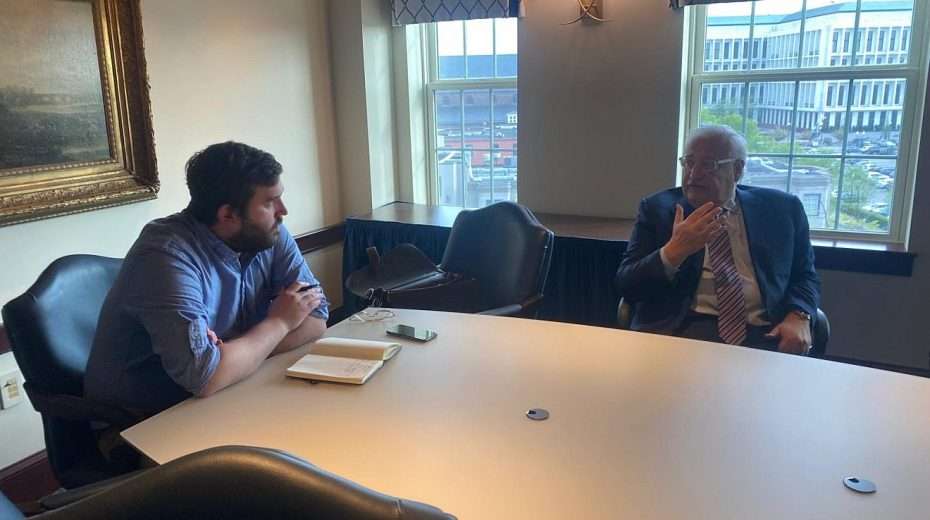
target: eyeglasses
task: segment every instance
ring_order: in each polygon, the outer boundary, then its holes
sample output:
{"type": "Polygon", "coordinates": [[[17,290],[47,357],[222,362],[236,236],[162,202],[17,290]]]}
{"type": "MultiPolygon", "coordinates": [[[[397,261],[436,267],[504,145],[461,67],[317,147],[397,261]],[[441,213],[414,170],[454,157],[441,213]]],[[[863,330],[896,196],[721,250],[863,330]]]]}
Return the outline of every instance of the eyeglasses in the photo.
{"type": "Polygon", "coordinates": [[[698,166],[699,166],[702,171],[708,173],[714,173],[718,171],[722,165],[735,162],[741,159],[736,158],[720,159],[716,160],[712,159],[705,159],[699,162],[695,160],[692,156],[683,156],[678,158],[681,166],[687,170],[691,170],[698,166]]]}

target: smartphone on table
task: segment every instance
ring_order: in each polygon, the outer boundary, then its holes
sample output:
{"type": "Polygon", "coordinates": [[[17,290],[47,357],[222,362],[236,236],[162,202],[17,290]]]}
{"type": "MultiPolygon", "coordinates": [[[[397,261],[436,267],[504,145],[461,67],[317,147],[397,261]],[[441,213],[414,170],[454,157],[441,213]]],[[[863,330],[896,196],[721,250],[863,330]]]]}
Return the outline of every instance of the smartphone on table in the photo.
{"type": "Polygon", "coordinates": [[[387,334],[406,338],[422,342],[426,342],[434,339],[437,335],[437,333],[429,329],[415,327],[407,325],[394,325],[386,327],[387,334]]]}

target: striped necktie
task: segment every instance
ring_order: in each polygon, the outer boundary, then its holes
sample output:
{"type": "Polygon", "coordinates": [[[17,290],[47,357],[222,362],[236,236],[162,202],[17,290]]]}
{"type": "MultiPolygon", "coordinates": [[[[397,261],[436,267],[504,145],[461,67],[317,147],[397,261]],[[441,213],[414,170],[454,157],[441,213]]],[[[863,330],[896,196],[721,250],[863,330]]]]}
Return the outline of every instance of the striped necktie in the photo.
{"type": "Polygon", "coordinates": [[[714,274],[715,290],[717,299],[718,319],[718,332],[721,339],[728,344],[737,345],[742,343],[746,337],[746,311],[741,279],[734,263],[728,231],[726,227],[709,245],[710,262],[714,274]]]}

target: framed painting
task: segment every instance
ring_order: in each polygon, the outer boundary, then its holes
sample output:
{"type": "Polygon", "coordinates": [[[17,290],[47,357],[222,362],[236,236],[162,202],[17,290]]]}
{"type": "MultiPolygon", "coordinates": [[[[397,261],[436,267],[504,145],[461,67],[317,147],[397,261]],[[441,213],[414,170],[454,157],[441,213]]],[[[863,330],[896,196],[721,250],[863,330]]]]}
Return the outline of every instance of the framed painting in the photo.
{"type": "Polygon", "coordinates": [[[143,45],[139,0],[0,0],[0,225],[8,225],[155,198],[159,189],[143,45]]]}

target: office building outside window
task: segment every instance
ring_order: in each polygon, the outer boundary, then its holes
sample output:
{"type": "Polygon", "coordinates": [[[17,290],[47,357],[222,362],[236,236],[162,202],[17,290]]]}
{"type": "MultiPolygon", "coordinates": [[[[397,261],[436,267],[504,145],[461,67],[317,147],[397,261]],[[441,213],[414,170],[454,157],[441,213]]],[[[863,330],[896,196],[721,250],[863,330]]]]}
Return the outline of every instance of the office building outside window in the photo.
{"type": "Polygon", "coordinates": [[[431,176],[434,201],[439,204],[476,208],[504,200],[516,201],[518,158],[517,136],[518,120],[517,65],[517,19],[510,18],[444,22],[433,24],[429,27],[430,59],[427,96],[429,100],[431,176]]]}
{"type": "Polygon", "coordinates": [[[814,235],[842,235],[902,242],[909,213],[909,191],[913,183],[922,103],[927,75],[925,35],[930,4],[908,0],[780,0],[715,5],[694,10],[687,121],[689,128],[710,124],[726,124],[747,136],[750,154],[742,183],[773,188],[795,193],[804,204],[814,235]],[[739,52],[709,54],[706,49],[739,48],[739,52]]]}

